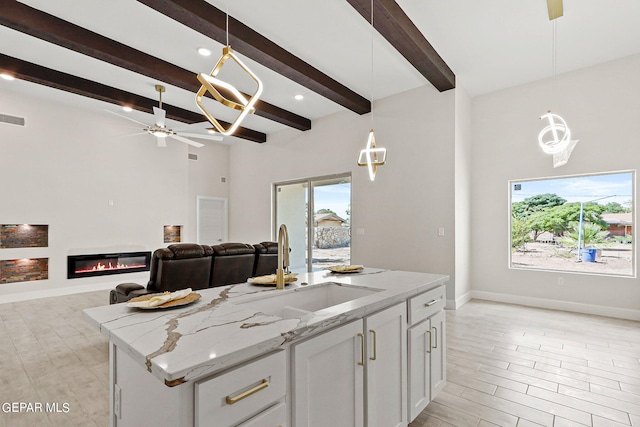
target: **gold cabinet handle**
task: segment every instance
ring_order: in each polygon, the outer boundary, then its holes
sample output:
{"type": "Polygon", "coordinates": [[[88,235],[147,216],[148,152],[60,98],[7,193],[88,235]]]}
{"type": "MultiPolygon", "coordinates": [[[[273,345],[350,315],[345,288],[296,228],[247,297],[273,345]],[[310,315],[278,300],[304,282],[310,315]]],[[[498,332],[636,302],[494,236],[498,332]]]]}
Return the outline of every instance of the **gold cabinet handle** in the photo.
{"type": "Polygon", "coordinates": [[[361,343],[361,360],[362,361],[358,362],[358,365],[362,366],[364,365],[365,355],[364,338],[364,335],[361,333],[356,334],[360,337],[361,343]]]}
{"type": "Polygon", "coordinates": [[[377,358],[377,345],[376,334],[375,330],[371,330],[369,331],[373,336],[373,357],[370,357],[370,360],[376,360],[377,358]]]}
{"type": "Polygon", "coordinates": [[[431,353],[432,350],[431,331],[429,330],[425,332],[428,334],[428,341],[429,343],[427,353],[431,353]]]}
{"type": "Polygon", "coordinates": [[[253,388],[244,392],[233,397],[229,396],[226,397],[226,403],[230,405],[236,403],[241,400],[269,386],[269,379],[263,379],[260,384],[253,388]]]}
{"type": "Polygon", "coordinates": [[[434,299],[429,302],[424,304],[425,307],[429,307],[437,303],[440,300],[436,300],[434,299]]]}
{"type": "Polygon", "coordinates": [[[438,331],[437,327],[433,327],[433,328],[435,331],[435,345],[433,346],[434,350],[436,348],[438,348],[438,331]]]}

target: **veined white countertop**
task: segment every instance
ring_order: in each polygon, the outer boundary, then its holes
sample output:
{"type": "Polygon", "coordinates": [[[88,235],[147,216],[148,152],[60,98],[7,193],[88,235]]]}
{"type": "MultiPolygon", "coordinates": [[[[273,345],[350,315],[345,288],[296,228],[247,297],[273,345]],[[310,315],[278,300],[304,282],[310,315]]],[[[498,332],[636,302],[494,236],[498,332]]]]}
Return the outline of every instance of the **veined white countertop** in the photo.
{"type": "Polygon", "coordinates": [[[113,343],[166,384],[172,386],[204,377],[252,358],[284,347],[291,342],[368,315],[418,294],[428,291],[448,281],[450,277],[445,275],[365,268],[363,272],[351,274],[337,274],[326,271],[299,274],[297,281],[286,286],[285,290],[245,283],[195,291],[203,297],[191,304],[180,308],[148,310],[129,308],[125,303],[87,309],[83,311],[83,317],[95,327],[113,343]],[[252,309],[250,300],[262,301],[266,298],[288,292],[302,292],[327,283],[367,288],[378,291],[366,296],[293,318],[285,319],[252,309]]]}

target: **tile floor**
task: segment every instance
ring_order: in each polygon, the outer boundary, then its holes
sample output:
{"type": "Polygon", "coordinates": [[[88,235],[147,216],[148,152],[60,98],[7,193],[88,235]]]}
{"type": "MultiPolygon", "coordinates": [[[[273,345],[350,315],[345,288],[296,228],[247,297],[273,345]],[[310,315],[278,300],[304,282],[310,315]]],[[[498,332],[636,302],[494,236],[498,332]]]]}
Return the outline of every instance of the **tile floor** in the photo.
{"type": "Polygon", "coordinates": [[[109,410],[108,388],[109,380],[108,357],[108,341],[81,318],[81,309],[108,304],[108,290],[67,296],[41,299],[0,305],[0,406],[0,427],[80,426],[85,427],[99,426],[104,427],[108,424],[109,410]],[[42,412],[6,413],[6,404],[13,402],[33,403],[42,404],[42,412]],[[46,403],[54,405],[49,413],[46,407],[46,403]],[[69,408],[65,414],[65,402],[69,408]]]}
{"type": "Polygon", "coordinates": [[[591,426],[597,427],[640,426],[640,322],[638,322],[474,300],[466,304],[459,311],[447,311],[447,368],[448,382],[446,388],[409,427],[486,426],[552,426],[556,427],[591,426]]]}
{"type": "MultiPolygon", "coordinates": [[[[640,322],[636,322],[472,300],[457,311],[447,311],[447,331],[448,383],[445,389],[409,427],[534,426],[640,426],[640,322]]],[[[0,403],[25,402],[57,403],[61,412],[68,403],[68,412],[30,413],[0,413],[0,427],[29,426],[106,426],[108,422],[108,341],[81,319],[81,309],[107,304],[109,291],[95,292],[0,305],[0,403]]]]}

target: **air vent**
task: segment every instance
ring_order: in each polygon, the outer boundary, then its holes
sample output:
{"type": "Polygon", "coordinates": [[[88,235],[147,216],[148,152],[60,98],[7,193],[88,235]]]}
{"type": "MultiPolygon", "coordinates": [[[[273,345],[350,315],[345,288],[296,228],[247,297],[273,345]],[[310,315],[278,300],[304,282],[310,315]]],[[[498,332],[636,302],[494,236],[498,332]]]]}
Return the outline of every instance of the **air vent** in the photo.
{"type": "Polygon", "coordinates": [[[25,118],[4,114],[0,114],[0,123],[4,123],[14,125],[21,126],[25,126],[25,118]]]}
{"type": "Polygon", "coordinates": [[[197,154],[190,154],[192,153],[188,154],[188,159],[193,160],[197,160],[198,158],[197,154]]]}

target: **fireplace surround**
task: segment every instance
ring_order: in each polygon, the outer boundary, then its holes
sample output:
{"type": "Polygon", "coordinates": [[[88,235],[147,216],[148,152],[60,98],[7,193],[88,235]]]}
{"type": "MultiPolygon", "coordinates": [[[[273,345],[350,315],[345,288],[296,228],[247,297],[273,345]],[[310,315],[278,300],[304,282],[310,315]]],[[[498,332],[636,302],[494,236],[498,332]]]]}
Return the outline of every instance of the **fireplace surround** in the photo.
{"type": "Polygon", "coordinates": [[[103,254],[91,254],[68,256],[67,269],[67,279],[129,273],[145,271],[150,271],[151,251],[144,252],[134,252],[103,254]]]}

